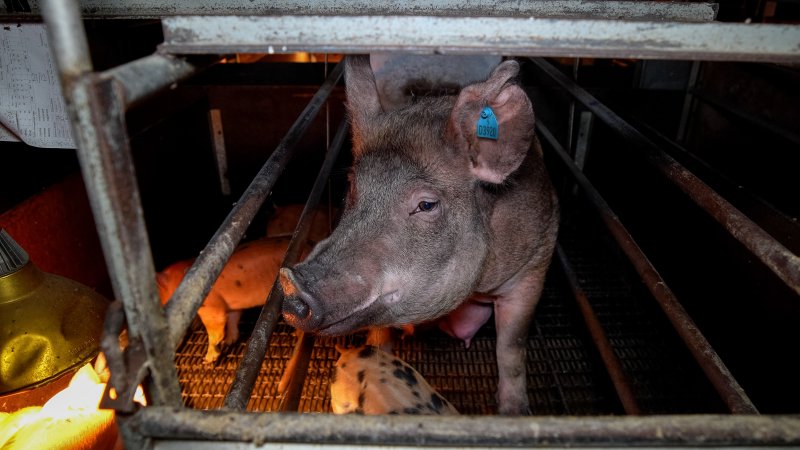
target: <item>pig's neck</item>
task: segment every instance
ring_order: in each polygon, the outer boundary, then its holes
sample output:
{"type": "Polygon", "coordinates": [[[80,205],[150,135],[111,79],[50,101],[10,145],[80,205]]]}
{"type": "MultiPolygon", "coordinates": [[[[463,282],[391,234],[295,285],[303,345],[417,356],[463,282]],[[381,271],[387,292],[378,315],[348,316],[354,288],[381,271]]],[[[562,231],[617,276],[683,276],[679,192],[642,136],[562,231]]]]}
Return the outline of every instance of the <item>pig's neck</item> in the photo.
{"type": "Polygon", "coordinates": [[[487,252],[483,273],[475,291],[491,294],[496,292],[522,272],[545,265],[549,262],[549,252],[545,251],[548,246],[542,240],[555,240],[558,213],[557,201],[543,162],[538,141],[535,139],[532,148],[518,170],[501,186],[478,186],[477,191],[477,199],[480,210],[485,211],[484,222],[487,232],[487,252]]]}

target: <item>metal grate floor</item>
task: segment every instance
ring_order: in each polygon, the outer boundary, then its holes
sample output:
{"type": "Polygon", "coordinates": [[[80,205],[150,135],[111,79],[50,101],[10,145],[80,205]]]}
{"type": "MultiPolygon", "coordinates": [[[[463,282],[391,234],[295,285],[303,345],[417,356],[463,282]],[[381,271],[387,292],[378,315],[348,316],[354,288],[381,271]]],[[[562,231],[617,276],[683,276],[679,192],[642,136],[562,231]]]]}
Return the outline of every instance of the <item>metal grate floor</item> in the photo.
{"type": "MultiPolygon", "coordinates": [[[[722,412],[723,408],[711,387],[648,295],[592,219],[573,213],[561,228],[560,240],[630,380],[642,411],[649,414],[722,412]]],[[[528,393],[533,413],[539,415],[602,415],[623,413],[607,374],[586,330],[568,286],[553,264],[528,340],[528,393]]],[[[491,321],[476,336],[470,348],[436,330],[423,331],[396,343],[395,354],[413,366],[463,414],[495,414],[496,406],[495,331],[491,321]]],[[[185,404],[196,409],[220,409],[244,351],[246,340],[258,314],[252,310],[243,313],[240,341],[224,350],[218,362],[214,366],[203,364],[207,340],[205,331],[197,319],[178,351],[176,361],[185,404]]],[[[273,336],[248,406],[249,411],[276,411],[281,401],[277,387],[294,346],[295,337],[292,328],[280,322],[273,336]]],[[[338,353],[335,344],[350,345],[362,337],[316,338],[299,406],[301,412],[330,412],[329,382],[338,353]]]]}

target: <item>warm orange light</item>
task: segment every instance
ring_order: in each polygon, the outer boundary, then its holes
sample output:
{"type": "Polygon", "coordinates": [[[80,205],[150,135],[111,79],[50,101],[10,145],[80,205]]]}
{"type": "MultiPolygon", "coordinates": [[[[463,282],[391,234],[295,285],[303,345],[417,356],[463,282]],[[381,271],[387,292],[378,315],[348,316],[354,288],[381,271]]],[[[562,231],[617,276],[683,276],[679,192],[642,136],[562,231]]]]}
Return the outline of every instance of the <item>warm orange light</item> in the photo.
{"type": "MultiPolygon", "coordinates": [[[[75,373],[68,387],[57,394],[41,407],[30,407],[11,413],[0,413],[0,446],[3,450],[42,449],[76,450],[81,449],[103,449],[122,448],[114,418],[114,411],[97,409],[106,385],[102,381],[91,365],[87,364],[75,373]]],[[[145,404],[142,387],[138,386],[134,400],[143,405],[145,404]]]]}

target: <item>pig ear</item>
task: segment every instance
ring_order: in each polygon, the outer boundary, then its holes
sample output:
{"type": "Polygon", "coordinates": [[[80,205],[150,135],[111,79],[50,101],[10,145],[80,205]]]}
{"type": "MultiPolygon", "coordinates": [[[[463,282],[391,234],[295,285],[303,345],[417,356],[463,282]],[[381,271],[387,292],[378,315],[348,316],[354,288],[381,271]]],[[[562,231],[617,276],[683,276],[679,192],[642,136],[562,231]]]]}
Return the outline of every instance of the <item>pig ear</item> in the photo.
{"type": "Polygon", "coordinates": [[[345,78],[347,102],[347,110],[351,120],[353,136],[353,149],[356,156],[360,150],[365,131],[369,129],[370,120],[383,112],[380,103],[374,76],[370,63],[369,55],[350,55],[345,62],[345,78]]]}
{"type": "Polygon", "coordinates": [[[513,78],[519,73],[519,64],[515,61],[510,60],[502,63],[495,69],[486,81],[465,87],[459,95],[450,117],[447,129],[448,138],[457,149],[466,153],[470,166],[471,173],[479,180],[497,184],[501,183],[521,165],[532,143],[534,132],[534,116],[530,100],[521,87],[514,83],[513,78]],[[478,137],[477,123],[482,111],[487,105],[491,108],[497,121],[497,139],[478,137]]]}

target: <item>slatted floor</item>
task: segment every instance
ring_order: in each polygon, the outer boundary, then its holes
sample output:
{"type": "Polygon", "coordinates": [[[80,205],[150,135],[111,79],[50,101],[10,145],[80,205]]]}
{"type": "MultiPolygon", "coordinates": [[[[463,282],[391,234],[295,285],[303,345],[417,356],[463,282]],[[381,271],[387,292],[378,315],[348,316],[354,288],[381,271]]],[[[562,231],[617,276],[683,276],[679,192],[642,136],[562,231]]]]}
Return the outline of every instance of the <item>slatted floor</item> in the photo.
{"type": "MultiPolygon", "coordinates": [[[[560,240],[633,385],[633,390],[643,412],[651,414],[722,412],[722,406],[709,385],[656,306],[598,226],[589,218],[576,213],[562,226],[560,240]]],[[[528,340],[528,393],[533,413],[539,415],[592,415],[623,414],[623,410],[580,316],[568,286],[553,264],[528,340]]],[[[397,343],[395,354],[413,366],[463,414],[495,414],[497,405],[495,400],[496,378],[494,326],[490,323],[479,332],[470,348],[436,330],[422,331],[397,343]]],[[[243,354],[246,339],[257,315],[255,311],[247,311],[240,325],[242,340],[225,350],[214,366],[203,364],[207,341],[205,332],[198,320],[179,349],[176,360],[185,405],[199,409],[220,408],[243,354]]],[[[288,325],[278,324],[247,409],[253,411],[274,411],[281,405],[277,387],[294,345],[294,333],[288,325]]],[[[337,343],[347,345],[360,341],[358,336],[345,338],[319,338],[315,342],[300,404],[301,412],[330,412],[329,381],[338,355],[334,347],[337,343]]]]}

